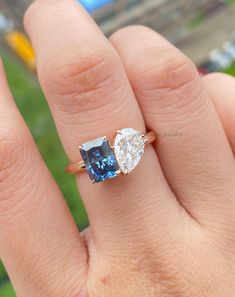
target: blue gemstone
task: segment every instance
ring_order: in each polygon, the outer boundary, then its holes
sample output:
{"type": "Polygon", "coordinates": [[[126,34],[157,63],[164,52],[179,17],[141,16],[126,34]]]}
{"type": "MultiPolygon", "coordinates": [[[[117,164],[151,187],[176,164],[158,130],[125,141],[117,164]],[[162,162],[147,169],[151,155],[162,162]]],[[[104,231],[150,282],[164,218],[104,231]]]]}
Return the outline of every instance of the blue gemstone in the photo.
{"type": "Polygon", "coordinates": [[[80,151],[90,177],[93,182],[99,182],[116,177],[120,168],[117,161],[113,151],[108,141],[105,137],[102,137],[86,143],[81,146],[80,151]]]}

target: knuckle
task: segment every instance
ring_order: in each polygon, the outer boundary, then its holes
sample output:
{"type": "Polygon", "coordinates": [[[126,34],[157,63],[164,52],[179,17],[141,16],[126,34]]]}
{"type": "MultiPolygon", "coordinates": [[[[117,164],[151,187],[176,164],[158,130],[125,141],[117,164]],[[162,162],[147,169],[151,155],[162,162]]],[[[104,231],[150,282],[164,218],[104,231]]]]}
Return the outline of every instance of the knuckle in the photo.
{"type": "Polygon", "coordinates": [[[46,94],[51,101],[67,112],[72,113],[77,113],[85,110],[96,109],[107,103],[107,98],[109,94],[115,92],[120,86],[120,81],[123,73],[122,72],[120,62],[116,54],[108,50],[101,49],[89,50],[86,48],[78,55],[76,55],[72,61],[65,63],[60,59],[60,53],[53,63],[48,63],[41,71],[40,79],[46,94]],[[58,63],[57,61],[62,61],[58,63]]]}
{"type": "Polygon", "coordinates": [[[157,90],[166,89],[171,90],[182,89],[190,85],[198,77],[198,73],[195,67],[191,61],[186,57],[182,54],[177,52],[176,54],[171,52],[167,53],[158,53],[159,57],[163,56],[160,64],[155,63],[143,70],[143,74],[147,80],[147,88],[150,90],[157,90]]]}
{"type": "Polygon", "coordinates": [[[168,65],[167,64],[167,69],[166,74],[169,81],[169,88],[174,90],[175,89],[182,89],[190,87],[191,88],[193,84],[199,77],[198,70],[197,72],[196,68],[192,62],[185,56],[180,54],[176,58],[172,59],[168,65]]]}
{"type": "Polygon", "coordinates": [[[173,106],[178,109],[187,108],[185,107],[194,108],[200,106],[203,100],[205,93],[198,71],[192,62],[185,56],[176,49],[163,50],[163,52],[156,53],[155,49],[150,49],[149,54],[152,59],[153,63],[149,63],[149,65],[135,74],[135,79],[134,88],[137,92],[137,96],[139,95],[149,99],[144,101],[146,106],[152,113],[152,105],[157,103],[161,109],[169,108],[169,106],[173,106]],[[195,101],[199,102],[194,106],[191,104],[195,101]],[[162,61],[157,63],[153,61],[162,61]]]}
{"type": "Polygon", "coordinates": [[[189,104],[200,96],[202,90],[202,86],[199,74],[195,66],[190,59],[160,36],[159,36],[147,27],[141,26],[130,26],[118,31],[110,38],[114,42],[126,41],[126,38],[133,39],[136,46],[138,44],[142,45],[138,49],[138,56],[146,57],[142,61],[142,63],[136,63],[136,56],[130,57],[129,68],[130,76],[132,79],[132,84],[138,96],[148,98],[147,102],[144,104],[149,104],[149,108],[152,108],[152,101],[157,99],[158,103],[166,104],[166,95],[171,101],[168,100],[167,105],[170,103],[184,105],[189,104]],[[175,102],[176,98],[180,103],[175,102]],[[183,98],[183,100],[179,100],[179,98],[183,98]],[[169,95],[174,94],[173,97],[169,95]],[[190,97],[188,95],[190,91],[190,97]]]}

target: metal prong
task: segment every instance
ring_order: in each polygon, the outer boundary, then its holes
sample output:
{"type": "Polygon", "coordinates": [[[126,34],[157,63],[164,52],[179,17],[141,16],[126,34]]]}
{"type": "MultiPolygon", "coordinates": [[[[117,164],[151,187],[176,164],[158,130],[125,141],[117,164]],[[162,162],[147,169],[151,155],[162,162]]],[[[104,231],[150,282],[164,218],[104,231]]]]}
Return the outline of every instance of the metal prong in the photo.
{"type": "Polygon", "coordinates": [[[117,176],[118,175],[121,175],[122,173],[122,171],[120,169],[116,171],[117,176]]]}
{"type": "Polygon", "coordinates": [[[95,184],[95,180],[93,180],[95,179],[91,180],[92,184],[95,184]]]}
{"type": "Polygon", "coordinates": [[[148,139],[146,135],[144,134],[141,135],[142,139],[144,139],[144,143],[147,144],[148,143],[148,139]]]}
{"type": "Polygon", "coordinates": [[[80,172],[85,170],[86,168],[84,161],[79,161],[81,162],[73,163],[72,163],[67,166],[66,167],[65,169],[67,173],[74,174],[76,174],[80,172]]]}
{"type": "Polygon", "coordinates": [[[109,141],[108,140],[109,145],[112,150],[114,150],[114,145],[109,141]]]}
{"type": "Polygon", "coordinates": [[[122,135],[122,131],[120,130],[118,130],[117,133],[118,134],[122,135]]]}
{"type": "Polygon", "coordinates": [[[123,175],[126,176],[130,173],[128,172],[122,172],[123,175]]]}

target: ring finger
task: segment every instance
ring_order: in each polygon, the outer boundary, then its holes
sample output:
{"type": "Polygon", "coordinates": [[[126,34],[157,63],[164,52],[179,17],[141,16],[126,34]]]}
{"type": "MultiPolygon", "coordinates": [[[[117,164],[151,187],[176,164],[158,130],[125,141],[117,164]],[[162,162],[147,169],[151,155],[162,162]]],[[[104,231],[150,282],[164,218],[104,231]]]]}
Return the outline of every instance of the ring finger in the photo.
{"type": "MultiPolygon", "coordinates": [[[[75,1],[42,1],[38,0],[31,7],[26,15],[25,22],[26,28],[30,36],[37,55],[39,77],[53,114],[60,135],[67,154],[72,161],[77,161],[78,155],[78,145],[104,135],[111,139],[114,132],[123,128],[132,127],[144,132],[145,128],[144,120],[121,63],[119,57],[111,45],[91,19],[75,1]],[[58,33],[58,27],[62,28],[58,33]]],[[[162,218],[167,220],[166,213],[171,217],[176,215],[175,208],[176,204],[161,171],[157,158],[152,146],[148,146],[142,162],[134,172],[127,177],[120,177],[117,182],[116,180],[91,186],[87,175],[78,176],[79,188],[87,209],[92,229],[93,239],[97,246],[107,246],[111,241],[111,250],[113,250],[113,241],[120,242],[120,236],[125,237],[127,228],[132,230],[131,234],[140,235],[141,224],[136,225],[136,220],[145,222],[146,213],[155,220],[162,218]],[[153,204],[157,206],[158,214],[153,207],[153,204]]]]}

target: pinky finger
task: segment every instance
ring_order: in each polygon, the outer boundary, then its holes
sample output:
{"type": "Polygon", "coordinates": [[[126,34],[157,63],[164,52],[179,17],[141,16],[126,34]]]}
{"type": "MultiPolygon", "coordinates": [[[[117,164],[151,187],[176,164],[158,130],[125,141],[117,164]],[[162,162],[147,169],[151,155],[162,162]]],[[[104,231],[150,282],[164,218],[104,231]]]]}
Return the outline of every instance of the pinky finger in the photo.
{"type": "Polygon", "coordinates": [[[213,101],[215,107],[219,116],[232,149],[235,156],[235,128],[234,130],[235,124],[235,79],[231,76],[225,74],[219,73],[215,73],[207,75],[203,78],[209,92],[213,101]]]}

